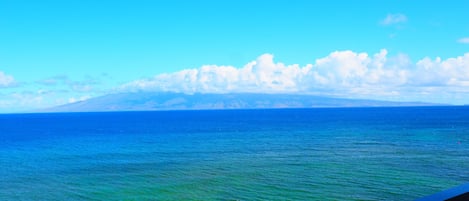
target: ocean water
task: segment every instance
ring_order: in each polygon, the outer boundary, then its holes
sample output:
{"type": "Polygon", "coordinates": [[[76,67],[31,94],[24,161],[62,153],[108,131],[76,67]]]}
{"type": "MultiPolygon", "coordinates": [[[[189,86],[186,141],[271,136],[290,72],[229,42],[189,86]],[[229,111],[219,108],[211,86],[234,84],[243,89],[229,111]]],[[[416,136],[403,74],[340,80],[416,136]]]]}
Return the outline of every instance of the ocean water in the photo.
{"type": "Polygon", "coordinates": [[[0,114],[0,200],[413,200],[451,187],[469,182],[469,107],[409,107],[405,108],[356,108],[186,111],[35,114],[0,114]]]}

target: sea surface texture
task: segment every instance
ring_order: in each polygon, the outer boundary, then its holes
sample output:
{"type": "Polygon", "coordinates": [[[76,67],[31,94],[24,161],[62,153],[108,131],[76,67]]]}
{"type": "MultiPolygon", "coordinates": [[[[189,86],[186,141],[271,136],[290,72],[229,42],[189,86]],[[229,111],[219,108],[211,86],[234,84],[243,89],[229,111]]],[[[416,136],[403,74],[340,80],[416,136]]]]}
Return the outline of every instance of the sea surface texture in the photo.
{"type": "Polygon", "coordinates": [[[469,182],[469,107],[405,107],[401,108],[355,108],[192,111],[26,114],[0,114],[0,200],[413,200],[452,187],[469,182]]]}

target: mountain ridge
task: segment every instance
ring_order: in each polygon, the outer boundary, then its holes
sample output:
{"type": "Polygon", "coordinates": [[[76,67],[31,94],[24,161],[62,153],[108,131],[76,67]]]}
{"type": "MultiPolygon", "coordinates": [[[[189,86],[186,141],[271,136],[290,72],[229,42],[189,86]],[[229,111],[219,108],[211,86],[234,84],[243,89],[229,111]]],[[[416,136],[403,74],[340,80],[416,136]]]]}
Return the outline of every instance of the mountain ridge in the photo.
{"type": "Polygon", "coordinates": [[[211,93],[203,94],[202,93],[188,94],[168,92],[130,92],[128,93],[122,93],[110,94],[93,98],[87,100],[58,106],[41,110],[40,112],[94,112],[117,111],[144,111],[167,110],[198,110],[221,109],[258,109],[291,108],[317,108],[340,107],[387,107],[410,106],[433,106],[438,104],[418,102],[400,102],[360,99],[337,98],[311,95],[287,94],[240,93],[218,94],[211,93]]]}

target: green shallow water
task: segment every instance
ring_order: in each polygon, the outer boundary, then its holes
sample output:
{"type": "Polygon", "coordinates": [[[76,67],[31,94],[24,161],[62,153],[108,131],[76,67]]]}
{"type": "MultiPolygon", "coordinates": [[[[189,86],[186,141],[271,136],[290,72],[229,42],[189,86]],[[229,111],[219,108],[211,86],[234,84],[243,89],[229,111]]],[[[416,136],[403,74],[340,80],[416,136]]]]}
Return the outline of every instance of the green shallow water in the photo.
{"type": "Polygon", "coordinates": [[[442,107],[438,108],[381,108],[223,111],[136,112],[124,113],[44,114],[0,115],[0,188],[0,200],[411,200],[465,183],[469,180],[469,109],[465,107],[442,107]]]}

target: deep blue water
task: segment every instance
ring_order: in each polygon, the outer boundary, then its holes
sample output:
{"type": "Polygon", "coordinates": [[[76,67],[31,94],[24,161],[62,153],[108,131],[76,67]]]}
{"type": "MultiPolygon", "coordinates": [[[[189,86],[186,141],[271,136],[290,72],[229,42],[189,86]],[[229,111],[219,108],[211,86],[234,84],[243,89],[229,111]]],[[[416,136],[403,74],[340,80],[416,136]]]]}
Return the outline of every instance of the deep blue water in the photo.
{"type": "Polygon", "coordinates": [[[458,185],[469,182],[469,107],[404,107],[400,108],[344,108],[310,109],[242,110],[130,112],[90,113],[22,114],[0,114],[0,200],[411,200],[458,185]]]}

